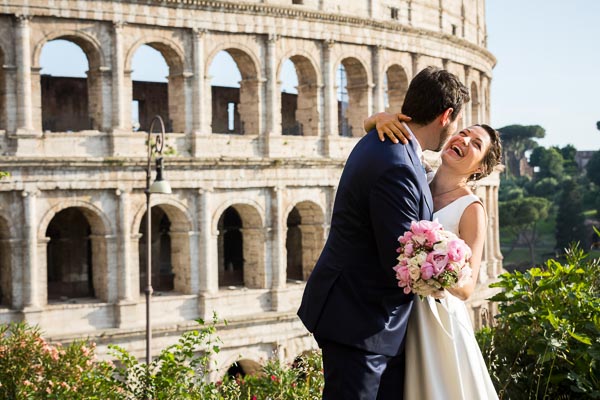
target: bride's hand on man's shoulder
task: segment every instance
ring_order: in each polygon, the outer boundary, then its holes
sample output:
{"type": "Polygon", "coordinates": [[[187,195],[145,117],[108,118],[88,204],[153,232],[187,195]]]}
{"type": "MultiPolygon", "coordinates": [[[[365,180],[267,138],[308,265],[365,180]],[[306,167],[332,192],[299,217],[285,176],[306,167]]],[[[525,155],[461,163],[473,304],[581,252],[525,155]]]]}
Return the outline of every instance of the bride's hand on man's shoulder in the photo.
{"type": "Polygon", "coordinates": [[[412,137],[402,122],[407,122],[411,120],[411,118],[403,114],[399,113],[392,114],[392,113],[383,112],[375,115],[376,124],[375,127],[378,133],[379,139],[383,142],[387,136],[393,143],[402,143],[406,145],[411,138],[412,137]]]}
{"type": "Polygon", "coordinates": [[[432,298],[440,300],[445,298],[446,296],[446,290],[442,289],[440,290],[438,290],[431,294],[431,296],[432,298]]]}

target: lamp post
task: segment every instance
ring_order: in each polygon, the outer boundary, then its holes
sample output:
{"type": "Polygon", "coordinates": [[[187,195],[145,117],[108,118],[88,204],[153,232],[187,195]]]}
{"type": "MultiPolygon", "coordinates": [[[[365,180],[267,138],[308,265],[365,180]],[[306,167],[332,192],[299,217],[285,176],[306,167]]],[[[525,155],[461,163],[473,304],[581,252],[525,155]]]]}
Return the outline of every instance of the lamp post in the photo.
{"type": "Polygon", "coordinates": [[[146,309],[146,364],[149,365],[151,361],[151,341],[152,335],[150,313],[151,296],[153,292],[152,284],[151,231],[151,209],[150,198],[152,193],[158,193],[171,194],[171,188],[168,182],[164,180],[162,175],[164,166],[163,161],[162,152],[165,140],[165,129],[163,121],[160,116],[155,116],[152,120],[149,128],[147,142],[148,153],[146,173],[146,184],[145,188],[146,200],[146,248],[147,256],[146,275],[147,285],[145,289],[146,309]],[[151,185],[151,169],[153,150],[157,156],[156,163],[156,179],[151,185]],[[157,133],[155,143],[152,143],[152,134],[155,123],[159,124],[160,131],[157,133]]]}

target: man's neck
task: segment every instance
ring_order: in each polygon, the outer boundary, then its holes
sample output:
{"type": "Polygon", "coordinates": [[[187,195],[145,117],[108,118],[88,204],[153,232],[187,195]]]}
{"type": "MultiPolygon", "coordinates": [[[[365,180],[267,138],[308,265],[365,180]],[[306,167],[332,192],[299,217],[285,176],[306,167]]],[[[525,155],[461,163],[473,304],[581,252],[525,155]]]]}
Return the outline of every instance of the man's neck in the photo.
{"type": "Polygon", "coordinates": [[[422,125],[411,122],[408,122],[407,124],[415,138],[419,143],[423,151],[431,149],[430,144],[428,140],[432,136],[428,129],[428,125],[422,125]]]}

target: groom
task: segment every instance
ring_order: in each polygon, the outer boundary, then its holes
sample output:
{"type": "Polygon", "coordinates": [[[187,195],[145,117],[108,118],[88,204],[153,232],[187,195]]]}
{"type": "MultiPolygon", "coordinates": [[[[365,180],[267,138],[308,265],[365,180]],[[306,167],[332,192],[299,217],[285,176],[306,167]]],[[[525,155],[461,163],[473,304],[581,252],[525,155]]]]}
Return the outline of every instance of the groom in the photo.
{"type": "Polygon", "coordinates": [[[413,296],[404,294],[397,284],[393,268],[397,263],[397,238],[410,228],[410,222],[431,218],[434,206],[421,162],[422,150],[440,150],[447,138],[456,131],[463,103],[469,101],[468,89],[452,74],[434,67],[428,67],[417,74],[410,83],[401,112],[412,117],[408,125],[414,138],[405,145],[380,141],[374,129],[359,141],[348,158],[338,186],[328,240],[307,283],[298,315],[317,341],[322,350],[325,380],[323,400],[399,400],[403,399],[404,375],[404,339],[413,296]]]}

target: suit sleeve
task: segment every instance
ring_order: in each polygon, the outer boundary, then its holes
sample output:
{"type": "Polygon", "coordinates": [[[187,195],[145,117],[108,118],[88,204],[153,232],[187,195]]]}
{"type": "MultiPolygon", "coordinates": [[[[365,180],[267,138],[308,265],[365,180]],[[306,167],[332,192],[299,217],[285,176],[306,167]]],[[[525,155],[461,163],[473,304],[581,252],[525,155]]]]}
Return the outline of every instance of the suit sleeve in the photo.
{"type": "Polygon", "coordinates": [[[385,269],[391,277],[394,277],[393,267],[397,264],[397,259],[398,237],[410,229],[411,221],[419,221],[419,214],[421,190],[414,169],[405,165],[392,167],[381,175],[372,188],[369,197],[369,207],[372,226],[378,250],[381,267],[385,269]]]}

